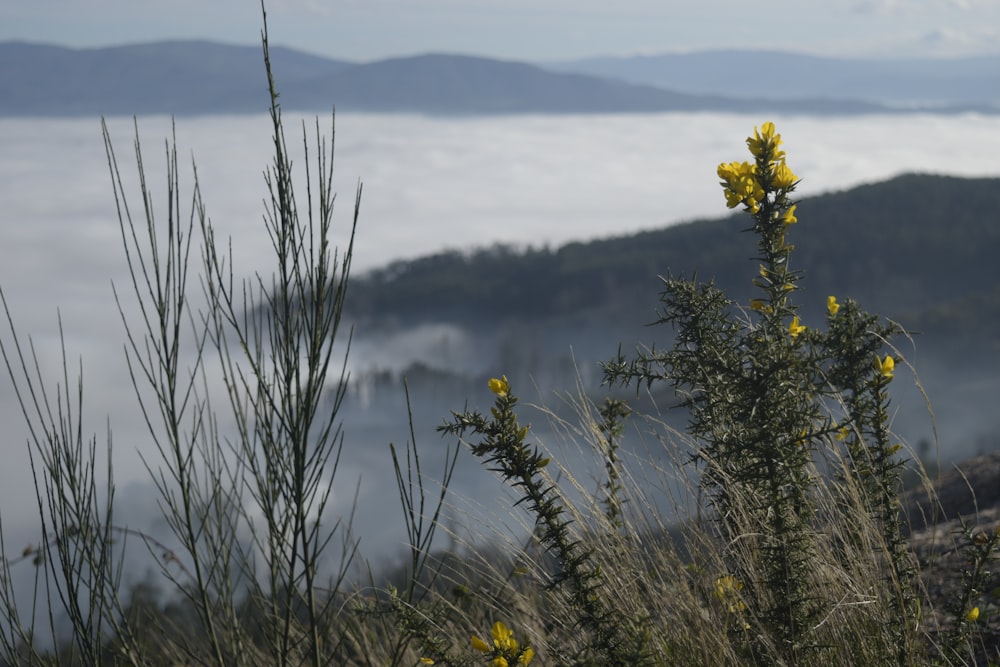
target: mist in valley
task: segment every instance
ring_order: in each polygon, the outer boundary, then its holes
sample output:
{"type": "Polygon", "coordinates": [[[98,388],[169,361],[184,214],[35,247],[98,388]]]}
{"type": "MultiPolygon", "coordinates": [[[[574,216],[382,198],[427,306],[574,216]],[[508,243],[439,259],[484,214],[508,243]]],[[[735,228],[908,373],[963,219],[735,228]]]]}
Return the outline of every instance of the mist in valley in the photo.
{"type": "MultiPolygon", "coordinates": [[[[523,247],[620,234],[726,213],[714,166],[741,155],[741,140],[761,119],[735,114],[448,119],[346,114],[337,118],[337,176],[344,227],[356,182],[365,182],[354,269],[358,275],[392,261],[450,248],[464,249],[504,242],[523,247]]],[[[488,409],[492,399],[485,381],[505,373],[523,402],[522,422],[532,424],[532,437],[580,484],[576,494],[600,488],[603,462],[587,442],[578,412],[584,397],[598,405],[608,393],[598,363],[640,345],[669,345],[669,330],[645,326],[654,318],[656,279],[649,284],[650,309],[614,323],[521,321],[471,328],[429,317],[421,324],[356,322],[349,352],[341,339],[350,381],[342,412],[344,440],[329,518],[353,516],[349,538],[360,542],[360,556],[389,567],[406,548],[389,443],[405,456],[406,443],[414,439],[432,496],[454,442],[436,431],[452,410],[488,409]]],[[[127,275],[97,122],[0,119],[0,142],[10,148],[0,155],[0,278],[20,335],[31,336],[45,377],[60,380],[62,358],[57,309],[62,322],[71,375],[83,364],[86,424],[103,444],[109,424],[114,444],[117,522],[170,544],[143,458],[153,454],[123,355],[123,326],[109,285],[127,286],[127,275]]],[[[971,176],[1000,174],[1000,118],[969,115],[960,122],[927,114],[901,117],[776,118],[797,173],[803,177],[802,196],[878,180],[906,171],[940,171],[971,176]],[[956,158],[942,166],[943,153],[956,158]]],[[[893,388],[894,428],[914,452],[945,464],[1000,447],[996,402],[1000,373],[994,360],[953,361],[962,354],[941,340],[924,347],[918,335],[913,349],[903,340],[900,351],[914,362],[920,381],[901,368],[893,388]]],[[[268,160],[265,118],[186,118],[177,128],[181,152],[196,161],[206,204],[220,237],[231,236],[236,266],[268,275],[269,244],[260,221],[264,169],[268,160]]],[[[442,548],[505,534],[522,537],[530,530],[509,513],[515,496],[463,448],[447,495],[442,548]]],[[[0,503],[8,551],[38,541],[37,513],[22,417],[8,381],[0,384],[5,460],[0,476],[0,503]]],[[[655,476],[687,458],[684,440],[650,436],[646,420],[636,415],[625,432],[625,458],[657,465],[635,465],[636,474],[655,476]]],[[[170,131],[163,117],[139,121],[152,186],[162,192],[162,140],[170,131]]],[[[649,416],[682,427],[685,419],[668,397],[633,390],[613,390],[649,416]]],[[[131,125],[119,118],[112,125],[119,156],[129,153],[131,125]]],[[[127,576],[137,582],[151,573],[147,560],[138,555],[127,576]]],[[[675,499],[655,498],[668,513],[675,499]]],[[[134,539],[129,549],[141,555],[145,547],[134,539]]]]}

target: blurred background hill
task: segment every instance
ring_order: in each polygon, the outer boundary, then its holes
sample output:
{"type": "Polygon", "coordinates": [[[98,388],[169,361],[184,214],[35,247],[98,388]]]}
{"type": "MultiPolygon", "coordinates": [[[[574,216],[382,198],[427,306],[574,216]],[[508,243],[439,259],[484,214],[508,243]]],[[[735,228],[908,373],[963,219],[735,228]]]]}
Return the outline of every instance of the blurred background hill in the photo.
{"type": "MultiPolygon", "coordinates": [[[[395,350],[410,349],[409,358],[392,360],[389,352],[376,372],[384,384],[404,374],[433,395],[436,387],[473,388],[492,372],[532,378],[542,388],[571,386],[578,375],[593,392],[599,390],[598,362],[612,357],[620,344],[628,351],[638,345],[669,345],[669,328],[645,326],[655,319],[662,276],[696,277],[719,285],[742,307],[755,295],[751,282],[757,271],[753,236],[738,231],[749,222],[743,213],[720,219],[696,221],[659,230],[551,248],[492,247],[469,252],[445,252],[410,261],[401,261],[356,277],[350,289],[349,312],[364,340],[396,340],[395,350]]],[[[879,183],[801,200],[788,239],[795,247],[793,267],[804,274],[796,297],[806,325],[823,326],[826,295],[856,299],[864,308],[900,322],[912,338],[896,340],[902,354],[912,361],[950,442],[941,443],[945,456],[991,450],[1000,445],[995,404],[1000,384],[1000,273],[995,262],[1000,250],[1000,217],[996,203],[1000,179],[972,179],[912,174],[879,183]]],[[[915,441],[933,438],[924,398],[916,388],[895,387],[901,394],[896,404],[901,432],[915,441]]]]}

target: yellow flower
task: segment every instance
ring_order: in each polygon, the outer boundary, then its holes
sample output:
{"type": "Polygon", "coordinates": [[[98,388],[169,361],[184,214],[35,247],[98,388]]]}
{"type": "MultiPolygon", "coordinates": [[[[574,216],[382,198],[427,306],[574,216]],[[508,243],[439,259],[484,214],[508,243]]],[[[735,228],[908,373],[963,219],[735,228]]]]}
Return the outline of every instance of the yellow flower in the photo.
{"type": "Polygon", "coordinates": [[[534,653],[533,649],[529,647],[525,649],[525,650],[518,659],[518,663],[523,667],[527,667],[530,663],[534,657],[534,653]]]}
{"type": "Polygon", "coordinates": [[[748,176],[752,176],[755,170],[753,165],[748,162],[734,162],[722,163],[717,167],[717,175],[723,181],[723,185],[730,187],[735,183],[748,176]]]}
{"type": "Polygon", "coordinates": [[[492,667],[509,667],[509,664],[506,658],[502,656],[497,656],[499,657],[494,658],[491,663],[492,667]]]}
{"type": "Polygon", "coordinates": [[[836,297],[831,295],[827,297],[827,309],[828,313],[831,317],[836,315],[840,308],[840,304],[837,304],[836,297]]]}
{"type": "Polygon", "coordinates": [[[797,207],[797,204],[794,204],[786,210],[784,214],[780,218],[783,224],[788,225],[793,224],[797,222],[797,218],[795,215],[795,211],[797,207]]]}
{"type": "Polygon", "coordinates": [[[736,576],[726,574],[720,577],[715,580],[713,593],[717,599],[723,600],[728,595],[734,592],[742,591],[743,587],[742,583],[736,576]]]}
{"type": "Polygon", "coordinates": [[[489,653],[495,650],[510,654],[516,654],[519,647],[517,640],[513,638],[513,633],[502,621],[496,621],[491,630],[491,634],[493,641],[493,646],[490,645],[476,635],[473,635],[471,641],[473,648],[484,653],[489,653]]]}
{"type": "Polygon", "coordinates": [[[876,357],[876,367],[881,376],[888,379],[892,379],[894,375],[894,360],[890,355],[886,355],[885,360],[880,360],[876,357]]]}
{"type": "Polygon", "coordinates": [[[784,156],[784,151],[777,151],[782,142],[780,134],[775,134],[775,126],[773,122],[765,122],[760,128],[754,127],[755,136],[747,138],[747,144],[750,151],[754,157],[759,159],[765,157],[765,154],[770,153],[771,160],[777,160],[784,156]]]}
{"type": "Polygon", "coordinates": [[[843,426],[836,430],[835,438],[839,441],[845,441],[850,433],[850,430],[848,426],[843,426]]]}
{"type": "Polygon", "coordinates": [[[476,635],[472,635],[471,642],[473,648],[483,653],[488,653],[492,651],[492,648],[476,635]]]}
{"type": "Polygon", "coordinates": [[[789,333],[792,338],[796,337],[804,331],[806,330],[806,326],[800,324],[799,317],[795,316],[789,326],[789,333]]]}
{"type": "Polygon", "coordinates": [[[772,186],[779,189],[788,189],[794,185],[798,180],[798,178],[787,165],[783,160],[776,164],[773,170],[771,182],[772,186]]]}
{"type": "Polygon", "coordinates": [[[730,189],[726,189],[724,192],[726,199],[727,208],[734,208],[740,205],[743,201],[743,196],[730,189]]]}
{"type": "Polygon", "coordinates": [[[745,610],[746,606],[740,598],[743,587],[743,583],[733,575],[725,575],[715,579],[713,590],[713,596],[727,605],[727,608],[730,613],[736,613],[745,610]]]}
{"type": "Polygon", "coordinates": [[[766,303],[761,299],[752,299],[750,303],[750,309],[760,312],[766,312],[768,307],[766,303]]]}
{"type": "Polygon", "coordinates": [[[433,659],[425,657],[421,657],[419,660],[420,663],[427,665],[433,665],[436,663],[433,659]]]}
{"type": "Polygon", "coordinates": [[[720,164],[717,169],[717,174],[721,180],[728,207],[734,208],[742,203],[746,205],[753,213],[759,209],[759,202],[765,198],[765,192],[757,180],[755,166],[748,162],[731,162],[720,164]]]}
{"type": "Polygon", "coordinates": [[[503,651],[517,652],[518,647],[518,643],[513,637],[513,633],[502,621],[496,621],[493,626],[491,632],[495,647],[503,651]]]}
{"type": "Polygon", "coordinates": [[[979,618],[980,612],[978,606],[973,608],[966,614],[966,620],[969,622],[975,622],[979,618]]]}
{"type": "Polygon", "coordinates": [[[491,378],[488,382],[488,386],[491,391],[498,396],[502,397],[506,397],[510,389],[509,383],[505,375],[500,378],[491,378]]]}

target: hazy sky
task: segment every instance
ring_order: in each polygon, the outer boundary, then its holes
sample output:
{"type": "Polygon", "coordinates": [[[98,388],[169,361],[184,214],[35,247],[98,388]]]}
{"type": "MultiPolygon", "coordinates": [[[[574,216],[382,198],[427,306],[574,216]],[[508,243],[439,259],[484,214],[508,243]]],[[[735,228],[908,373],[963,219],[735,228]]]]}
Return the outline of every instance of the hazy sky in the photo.
{"type": "MultiPolygon", "coordinates": [[[[432,51],[462,53],[523,60],[545,60],[609,54],[626,54],[725,48],[781,49],[826,55],[951,56],[1000,52],[1000,3],[996,0],[756,0],[752,4],[729,0],[617,0],[330,0],[270,0],[268,4],[272,42],[349,60],[367,60],[432,51]]],[[[0,40],[17,39],[80,46],[101,46],[163,39],[202,38],[240,44],[256,44],[260,26],[260,6],[252,0],[34,0],[30,2],[7,0],[0,5],[0,40]]]]}

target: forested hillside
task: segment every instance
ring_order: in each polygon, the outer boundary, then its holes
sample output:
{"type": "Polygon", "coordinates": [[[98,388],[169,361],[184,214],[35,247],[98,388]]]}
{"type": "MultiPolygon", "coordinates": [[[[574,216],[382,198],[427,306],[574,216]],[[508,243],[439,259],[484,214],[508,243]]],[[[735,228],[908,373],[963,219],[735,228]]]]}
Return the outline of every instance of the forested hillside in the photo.
{"type": "MultiPolygon", "coordinates": [[[[969,179],[924,175],[904,175],[889,181],[801,200],[796,213],[800,221],[790,230],[789,239],[796,247],[793,266],[804,273],[799,301],[806,312],[822,313],[827,293],[854,298],[867,308],[885,314],[927,334],[957,334],[997,343],[1000,320],[1000,273],[995,266],[1000,247],[999,179],[969,179]]],[[[479,330],[512,321],[558,322],[565,320],[610,321],[625,317],[641,323],[652,319],[659,276],[696,274],[701,280],[713,280],[735,297],[749,299],[755,270],[753,238],[732,232],[747,222],[744,214],[693,222],[644,233],[550,248],[519,250],[502,246],[472,251],[457,250],[392,265],[355,279],[348,304],[353,315],[363,321],[405,324],[444,320],[479,330]]]]}
{"type": "MultiPolygon", "coordinates": [[[[360,340],[377,340],[367,355],[360,347],[354,360],[373,374],[375,385],[390,387],[404,374],[424,397],[480,386],[489,373],[504,372],[534,381],[541,387],[568,387],[578,376],[594,391],[601,380],[597,363],[612,358],[618,349],[670,346],[670,328],[645,326],[656,320],[662,276],[674,275],[714,281],[741,306],[748,306],[758,271],[755,238],[744,230],[749,217],[741,213],[718,219],[692,222],[643,233],[551,248],[515,249],[500,246],[472,251],[454,251],[394,264],[354,279],[346,301],[360,340]],[[409,349],[405,356],[393,355],[394,346],[409,349]]],[[[802,276],[796,297],[805,326],[824,326],[827,295],[856,299],[864,309],[898,320],[913,336],[893,341],[917,371],[921,388],[901,391],[895,404],[896,428],[913,443],[933,439],[926,401],[930,400],[946,458],[1000,448],[993,398],[1000,376],[1000,273],[995,266],[1000,250],[999,178],[970,179],[908,174],[889,181],[801,200],[786,240],[796,246],[790,260],[802,276]]]]}

